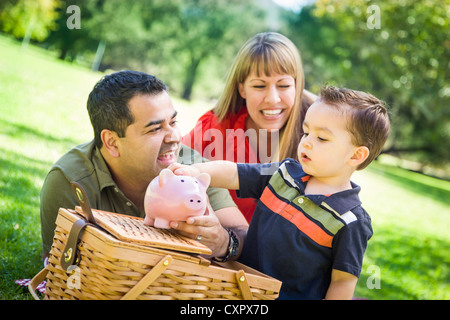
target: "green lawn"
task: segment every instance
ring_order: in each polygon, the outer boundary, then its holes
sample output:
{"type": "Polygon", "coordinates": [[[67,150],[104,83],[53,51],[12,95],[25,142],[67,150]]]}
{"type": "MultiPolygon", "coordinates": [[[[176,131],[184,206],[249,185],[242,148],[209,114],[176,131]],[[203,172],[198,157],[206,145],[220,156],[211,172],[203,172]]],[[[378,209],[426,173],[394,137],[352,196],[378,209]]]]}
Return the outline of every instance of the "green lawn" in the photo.
{"type": "MultiPolygon", "coordinates": [[[[41,253],[39,210],[39,195],[43,180],[52,163],[73,146],[91,139],[92,132],[85,106],[88,94],[95,83],[102,75],[71,64],[58,61],[46,52],[29,45],[27,52],[20,52],[20,44],[0,35],[0,295],[0,299],[32,299],[27,290],[18,286],[12,280],[22,278],[31,278],[42,268],[41,253]]],[[[357,173],[354,180],[364,188],[361,195],[365,207],[372,217],[374,233],[366,254],[363,271],[357,287],[356,296],[371,299],[449,299],[450,237],[448,230],[450,223],[450,182],[435,179],[380,163],[375,163],[366,170],[357,173]]],[[[193,103],[187,104],[174,98],[183,132],[188,131],[198,116],[209,106],[193,103]]]]}
{"type": "Polygon", "coordinates": [[[373,163],[368,170],[356,174],[354,181],[362,186],[361,196],[364,206],[371,216],[374,232],[374,236],[369,242],[365,258],[363,272],[358,284],[357,291],[357,296],[379,299],[450,299],[450,237],[448,232],[450,224],[450,183],[394,167],[377,163],[373,163]],[[366,282],[373,272],[367,272],[367,268],[372,265],[378,266],[380,270],[381,289],[368,289],[366,282]]]}

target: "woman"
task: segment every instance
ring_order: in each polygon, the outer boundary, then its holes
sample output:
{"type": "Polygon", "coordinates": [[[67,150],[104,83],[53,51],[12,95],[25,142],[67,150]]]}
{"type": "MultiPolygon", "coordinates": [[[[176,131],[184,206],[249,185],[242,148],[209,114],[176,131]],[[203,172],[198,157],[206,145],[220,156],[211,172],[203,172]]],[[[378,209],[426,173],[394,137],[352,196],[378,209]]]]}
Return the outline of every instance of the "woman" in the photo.
{"type": "MultiPolygon", "coordinates": [[[[201,153],[203,157],[213,160],[227,160],[236,162],[257,163],[273,162],[289,157],[296,158],[296,149],[302,135],[302,122],[307,109],[312,104],[314,96],[310,93],[304,93],[304,76],[300,55],[294,44],[288,38],[278,33],[268,32],[255,35],[245,43],[238,53],[229,72],[223,92],[214,108],[201,116],[194,128],[183,138],[182,142],[201,153]]],[[[230,190],[231,196],[249,223],[256,205],[253,199],[238,199],[235,191],[230,190]]]]}

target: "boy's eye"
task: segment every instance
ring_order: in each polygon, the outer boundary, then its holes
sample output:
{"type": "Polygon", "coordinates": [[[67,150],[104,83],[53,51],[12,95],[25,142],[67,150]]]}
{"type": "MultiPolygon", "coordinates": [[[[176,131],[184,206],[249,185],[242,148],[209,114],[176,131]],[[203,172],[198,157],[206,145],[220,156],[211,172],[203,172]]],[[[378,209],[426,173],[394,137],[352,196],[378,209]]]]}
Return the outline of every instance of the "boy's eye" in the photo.
{"type": "MultiPolygon", "coordinates": [[[[329,140],[318,136],[317,135],[317,139],[322,142],[325,142],[329,140]]],[[[309,133],[308,132],[304,132],[303,135],[303,137],[308,137],[309,135],[309,133]]]]}

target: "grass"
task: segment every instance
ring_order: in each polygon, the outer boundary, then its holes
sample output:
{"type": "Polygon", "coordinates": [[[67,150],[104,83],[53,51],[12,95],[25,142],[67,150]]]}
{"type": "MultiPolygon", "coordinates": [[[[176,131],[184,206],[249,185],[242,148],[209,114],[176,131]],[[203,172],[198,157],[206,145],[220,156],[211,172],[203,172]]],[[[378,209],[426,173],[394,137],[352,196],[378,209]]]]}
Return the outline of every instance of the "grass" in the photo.
{"type": "Polygon", "coordinates": [[[26,52],[21,52],[19,46],[11,40],[0,37],[0,195],[0,299],[28,299],[31,295],[14,283],[13,279],[30,278],[42,267],[40,235],[39,200],[40,189],[51,164],[61,155],[72,146],[88,139],[91,134],[88,117],[83,108],[90,89],[98,76],[83,69],[61,62],[55,62],[54,58],[30,46],[26,52]]]}
{"type": "Polygon", "coordinates": [[[356,292],[357,296],[375,299],[450,299],[449,287],[450,279],[450,237],[448,231],[450,224],[450,209],[448,199],[450,199],[450,182],[429,177],[402,169],[374,162],[366,171],[357,173],[354,180],[362,186],[361,198],[365,208],[371,215],[374,232],[374,236],[369,242],[365,258],[363,270],[356,292]],[[381,289],[369,289],[367,285],[368,278],[374,274],[366,270],[373,265],[379,267],[380,275],[381,289]]]}
{"type": "MultiPolygon", "coordinates": [[[[47,52],[30,46],[26,52],[20,52],[20,45],[13,40],[0,36],[0,252],[0,299],[32,299],[27,289],[15,285],[14,279],[33,277],[42,268],[39,208],[39,195],[42,184],[48,170],[59,157],[73,146],[92,139],[92,131],[85,107],[87,96],[95,83],[103,76],[72,64],[56,60],[47,52]]],[[[448,230],[450,219],[450,209],[448,201],[450,194],[450,182],[432,178],[381,163],[374,163],[366,170],[357,173],[354,180],[364,188],[361,195],[364,206],[372,217],[374,236],[369,243],[360,280],[358,284],[355,296],[370,299],[449,299],[450,241],[448,230]],[[369,289],[373,283],[380,284],[380,288],[369,289]]],[[[181,130],[186,133],[201,113],[209,106],[195,103],[189,104],[174,98],[174,103],[179,112],[181,130]]]]}

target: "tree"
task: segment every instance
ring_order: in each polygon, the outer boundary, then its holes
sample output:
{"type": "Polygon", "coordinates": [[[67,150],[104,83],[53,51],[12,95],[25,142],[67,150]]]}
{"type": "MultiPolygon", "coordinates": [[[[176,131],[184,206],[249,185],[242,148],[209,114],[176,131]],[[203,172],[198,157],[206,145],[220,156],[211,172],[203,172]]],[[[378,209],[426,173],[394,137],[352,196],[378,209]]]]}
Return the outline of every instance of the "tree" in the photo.
{"type": "Polygon", "coordinates": [[[448,77],[450,49],[447,12],[450,5],[450,0],[441,1],[433,0],[419,1],[407,0],[395,1],[381,0],[376,2],[380,15],[380,28],[371,28],[374,11],[368,9],[373,2],[361,0],[344,0],[340,1],[318,0],[314,5],[303,9],[298,15],[290,18],[290,35],[302,50],[307,83],[316,90],[325,82],[329,82],[359,90],[368,91],[388,102],[391,112],[392,132],[386,151],[426,163],[445,164],[450,157],[450,139],[449,108],[450,86],[448,77]]]}
{"type": "Polygon", "coordinates": [[[26,36],[30,39],[38,41],[42,41],[46,39],[51,31],[55,26],[54,22],[58,16],[56,9],[61,3],[57,0],[12,0],[0,4],[0,31],[11,34],[17,38],[23,38],[26,36]]]}
{"type": "Polygon", "coordinates": [[[85,23],[90,20],[93,14],[87,5],[90,0],[75,0],[77,1],[60,0],[60,4],[56,10],[58,17],[55,21],[55,26],[48,37],[42,45],[47,48],[58,52],[59,59],[71,61],[84,54],[90,54],[96,50],[99,40],[92,37],[89,33],[89,28],[86,28],[85,23]],[[67,21],[70,15],[67,12],[67,8],[73,4],[77,5],[81,11],[81,29],[69,29],[67,26],[67,21]]]}
{"type": "Polygon", "coordinates": [[[164,39],[168,32],[172,29],[173,21],[173,15],[177,12],[179,4],[177,0],[168,1],[166,0],[137,0],[130,2],[119,0],[98,0],[94,1],[89,1],[86,5],[86,9],[93,14],[86,21],[85,25],[91,38],[105,41],[107,45],[107,49],[105,53],[103,64],[115,68],[133,68],[142,70],[146,70],[150,66],[159,64],[162,60],[165,47],[164,39]],[[166,25],[166,29],[160,27],[166,25]]]}
{"type": "Polygon", "coordinates": [[[251,2],[243,2],[239,0],[223,1],[197,0],[187,0],[182,2],[177,18],[179,26],[172,37],[177,39],[174,49],[175,56],[184,60],[185,66],[185,75],[183,83],[183,89],[182,98],[189,100],[190,99],[200,63],[213,54],[218,57],[223,57],[230,52],[228,48],[235,48],[237,44],[242,44],[256,29],[255,27],[257,19],[263,21],[264,15],[263,11],[254,6],[251,2]]]}
{"type": "MultiPolygon", "coordinates": [[[[172,92],[176,92],[186,99],[190,99],[194,85],[198,79],[199,69],[204,61],[211,62],[220,59],[231,62],[232,57],[245,40],[256,32],[264,30],[265,26],[264,13],[253,1],[230,0],[226,1],[200,0],[137,0],[130,2],[119,0],[79,0],[74,2],[81,8],[82,22],[82,30],[68,30],[65,24],[66,14],[62,14],[58,22],[58,27],[49,38],[48,45],[59,47],[63,59],[72,59],[78,55],[93,55],[100,41],[106,42],[106,50],[103,57],[101,69],[109,68],[120,69],[124,68],[137,69],[158,75],[170,85],[172,92]]],[[[63,2],[63,8],[70,3],[63,2]]],[[[218,76],[208,71],[212,77],[218,76]]]]}

